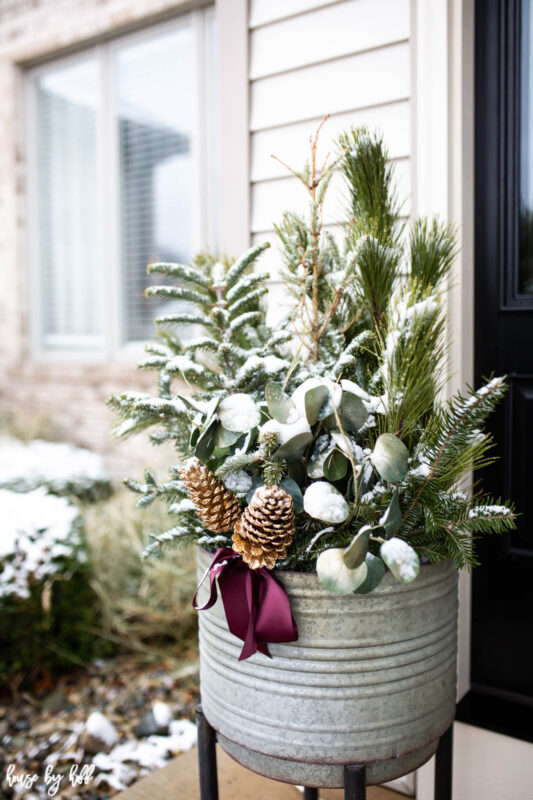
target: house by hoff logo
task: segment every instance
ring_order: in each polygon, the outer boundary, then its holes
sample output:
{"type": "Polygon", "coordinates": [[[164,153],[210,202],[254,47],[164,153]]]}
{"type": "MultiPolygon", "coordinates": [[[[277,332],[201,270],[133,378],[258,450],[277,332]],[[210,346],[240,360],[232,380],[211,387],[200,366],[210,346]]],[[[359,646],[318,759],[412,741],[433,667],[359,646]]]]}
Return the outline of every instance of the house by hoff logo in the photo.
{"type": "Polygon", "coordinates": [[[56,797],[65,780],[72,786],[86,785],[93,779],[95,770],[95,765],[85,765],[81,766],[77,764],[72,765],[67,776],[55,772],[52,765],[47,766],[43,774],[24,772],[17,773],[15,765],[11,764],[7,769],[6,774],[6,780],[9,787],[17,786],[19,791],[34,788],[37,783],[42,782],[47,789],[47,795],[50,797],[56,797]]]}

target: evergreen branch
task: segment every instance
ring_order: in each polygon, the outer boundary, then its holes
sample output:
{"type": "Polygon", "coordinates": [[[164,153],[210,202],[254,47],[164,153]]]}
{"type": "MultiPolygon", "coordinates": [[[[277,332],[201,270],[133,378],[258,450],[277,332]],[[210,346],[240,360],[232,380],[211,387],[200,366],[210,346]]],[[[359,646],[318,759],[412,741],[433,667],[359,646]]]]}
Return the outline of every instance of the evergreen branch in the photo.
{"type": "Polygon", "coordinates": [[[438,450],[429,463],[429,469],[428,473],[403,516],[401,526],[405,523],[413,509],[417,504],[427,486],[434,478],[440,463],[446,453],[446,449],[456,433],[461,429],[468,417],[472,417],[476,424],[480,419],[484,419],[504,393],[505,389],[502,378],[494,378],[485,386],[474,393],[466,400],[460,395],[448,403],[449,411],[440,413],[437,430],[443,434],[437,440],[438,450]]]}
{"type": "Polygon", "coordinates": [[[196,314],[184,312],[179,312],[173,314],[163,315],[155,319],[155,323],[159,325],[174,324],[199,324],[208,328],[216,328],[217,327],[213,320],[206,316],[201,314],[196,314]]]}
{"type": "Polygon", "coordinates": [[[431,289],[444,282],[449,274],[457,253],[456,230],[454,226],[441,223],[435,218],[430,222],[426,219],[416,220],[410,234],[409,248],[411,276],[418,282],[422,290],[431,289]]]}
{"type": "Polygon", "coordinates": [[[160,273],[172,278],[181,279],[199,286],[205,289],[209,289],[210,285],[210,279],[199,270],[191,267],[176,263],[168,263],[158,262],[149,264],[147,270],[149,274],[154,273],[160,273]]]}
{"type": "Polygon", "coordinates": [[[176,299],[190,301],[202,305],[210,301],[209,295],[203,295],[196,291],[185,287],[161,286],[156,285],[147,288],[145,291],[145,296],[148,297],[159,296],[159,297],[176,299]]]}
{"type": "Polygon", "coordinates": [[[259,302],[264,295],[268,293],[268,287],[260,287],[243,296],[228,306],[228,310],[230,314],[230,318],[246,310],[255,310],[259,302]]]}
{"type": "Polygon", "coordinates": [[[226,292],[225,297],[227,303],[231,305],[236,300],[259,284],[262,284],[267,281],[270,277],[268,273],[256,273],[254,274],[246,275],[240,278],[231,289],[226,292]]]}
{"type": "Polygon", "coordinates": [[[252,453],[244,453],[228,457],[217,469],[215,473],[217,477],[221,478],[230,472],[239,470],[252,465],[257,464],[263,460],[264,454],[262,450],[258,450],[252,453]]]}
{"type": "Polygon", "coordinates": [[[252,325],[255,323],[259,323],[262,319],[262,312],[258,311],[252,311],[250,312],[246,312],[235,318],[230,322],[229,328],[231,333],[234,333],[243,327],[247,325],[252,325]]]}
{"type": "Polygon", "coordinates": [[[228,271],[225,278],[226,285],[229,289],[233,288],[240,277],[256,260],[260,254],[270,247],[270,243],[266,242],[255,246],[246,251],[233,265],[228,271]]]}

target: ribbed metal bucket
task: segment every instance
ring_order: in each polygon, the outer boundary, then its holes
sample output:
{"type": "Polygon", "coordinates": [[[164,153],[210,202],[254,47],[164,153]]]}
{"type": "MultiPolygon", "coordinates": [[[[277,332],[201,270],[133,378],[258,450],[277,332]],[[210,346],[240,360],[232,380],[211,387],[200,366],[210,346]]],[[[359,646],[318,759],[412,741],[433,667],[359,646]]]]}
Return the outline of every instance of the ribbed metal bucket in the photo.
{"type": "MultiPolygon", "coordinates": [[[[366,596],[336,596],[322,589],[315,574],[275,571],[275,576],[286,589],[300,634],[297,643],[269,645],[272,659],[260,654],[239,663],[242,642],[229,632],[220,598],[212,609],[200,612],[200,679],[203,711],[224,749],[241,764],[270,778],[307,786],[342,787],[344,764],[367,764],[367,783],[383,783],[417,768],[434,754],[439,738],[454,718],[456,694],[457,610],[457,572],[447,563],[422,566],[417,580],[410,584],[400,584],[388,573],[376,591],[366,596]]],[[[201,578],[213,556],[198,548],[198,573],[201,578]]],[[[201,604],[207,599],[206,580],[198,598],[201,604]]]]}

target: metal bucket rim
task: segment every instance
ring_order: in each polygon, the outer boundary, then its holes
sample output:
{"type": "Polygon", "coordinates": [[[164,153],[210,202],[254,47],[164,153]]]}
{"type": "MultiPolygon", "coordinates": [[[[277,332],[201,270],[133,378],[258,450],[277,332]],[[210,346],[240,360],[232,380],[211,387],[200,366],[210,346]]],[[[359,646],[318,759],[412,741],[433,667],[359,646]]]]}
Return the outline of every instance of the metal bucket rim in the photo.
{"type": "MultiPolygon", "coordinates": [[[[278,575],[282,574],[287,575],[297,575],[311,577],[316,577],[317,575],[316,571],[311,572],[285,569],[276,567],[272,570],[269,570],[271,574],[278,575]]],[[[445,565],[452,565],[451,559],[443,559],[442,561],[436,562],[426,562],[420,563],[420,569],[443,567],[445,565]]],[[[212,557],[216,554],[208,550],[202,545],[197,545],[197,548],[205,553],[208,557],[212,557]]],[[[392,575],[391,571],[386,567],[386,574],[392,575]]],[[[459,571],[454,566],[454,571],[459,572],[459,571]]]]}

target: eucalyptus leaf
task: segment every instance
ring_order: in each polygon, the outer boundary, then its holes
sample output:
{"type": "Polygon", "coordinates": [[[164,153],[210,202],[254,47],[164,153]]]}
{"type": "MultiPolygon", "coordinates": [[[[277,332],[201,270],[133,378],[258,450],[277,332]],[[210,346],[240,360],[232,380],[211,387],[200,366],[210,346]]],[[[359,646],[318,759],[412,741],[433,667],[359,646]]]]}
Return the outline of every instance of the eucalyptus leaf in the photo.
{"type": "Polygon", "coordinates": [[[284,391],[281,384],[271,381],[266,384],[265,394],[270,414],[275,420],[283,424],[287,424],[291,411],[295,411],[295,406],[292,400],[284,391]]]}
{"type": "Polygon", "coordinates": [[[387,481],[392,482],[397,482],[401,480],[407,472],[408,466],[408,451],[406,446],[398,437],[391,433],[384,433],[378,437],[371,456],[372,463],[382,478],[387,481]]]}
{"type": "Polygon", "coordinates": [[[195,448],[195,454],[199,460],[205,462],[211,455],[215,446],[218,429],[220,426],[218,420],[214,419],[203,432],[198,439],[195,448]]]}
{"type": "Polygon", "coordinates": [[[419,558],[415,550],[405,541],[397,537],[393,537],[382,544],[380,550],[382,559],[397,579],[404,583],[409,583],[417,577],[420,567],[419,558]]]}
{"type": "Polygon", "coordinates": [[[193,427],[191,431],[189,443],[190,448],[194,448],[197,442],[201,432],[199,427],[193,427]]]}
{"type": "MultiPolygon", "coordinates": [[[[197,411],[205,415],[205,409],[203,405],[199,402],[192,399],[189,396],[180,394],[179,393],[175,395],[175,399],[179,399],[186,406],[190,409],[197,411]]],[[[216,398],[217,402],[218,404],[218,398],[216,398]]]]}
{"type": "MultiPolygon", "coordinates": [[[[343,386],[342,398],[338,413],[343,427],[347,432],[354,433],[358,431],[368,418],[368,413],[363,403],[362,398],[343,386]]],[[[348,381],[343,381],[341,384],[352,383],[348,381]]]]}
{"type": "Polygon", "coordinates": [[[336,481],[342,479],[346,475],[348,468],[348,460],[344,454],[337,449],[334,449],[326,458],[323,465],[323,474],[329,481],[336,481]]]}
{"type": "Polygon", "coordinates": [[[390,538],[397,533],[401,525],[402,517],[398,495],[394,494],[388,508],[380,519],[380,524],[385,530],[386,534],[386,538],[390,538]]]}
{"type": "Polygon", "coordinates": [[[368,570],[365,560],[357,568],[353,569],[348,568],[344,562],[344,550],[341,548],[332,548],[321,553],[318,558],[316,567],[319,581],[330,592],[341,595],[345,595],[353,593],[366,579],[368,570]]]}
{"type": "Polygon", "coordinates": [[[363,583],[355,590],[355,594],[367,594],[373,591],[381,582],[385,573],[385,566],[382,559],[370,553],[367,553],[365,561],[367,566],[367,577],[363,583]]]}
{"type": "Polygon", "coordinates": [[[304,465],[300,462],[293,462],[288,464],[287,472],[289,477],[295,481],[301,488],[305,486],[306,482],[306,475],[304,465]]]}
{"type": "MultiPolygon", "coordinates": [[[[310,425],[312,425],[316,423],[320,417],[322,409],[327,408],[327,405],[330,395],[328,387],[322,384],[308,390],[305,395],[305,410],[307,419],[310,425]]],[[[323,415],[327,417],[327,413],[323,415]]]]}
{"type": "Polygon", "coordinates": [[[377,475],[370,460],[366,460],[358,478],[358,497],[361,498],[365,494],[370,491],[377,481],[377,475]]]}
{"type": "Polygon", "coordinates": [[[366,555],[368,551],[368,547],[370,532],[372,529],[370,525],[364,525],[358,532],[344,551],[344,562],[348,568],[353,569],[360,566],[365,560],[366,555]]]}
{"type": "Polygon", "coordinates": [[[294,510],[295,514],[301,513],[303,510],[303,495],[301,490],[296,481],[286,476],[280,483],[280,487],[283,489],[292,497],[294,505],[294,510]]]}
{"type": "Polygon", "coordinates": [[[208,402],[207,407],[205,411],[205,421],[204,421],[206,425],[211,421],[217,409],[221,399],[220,397],[214,397],[208,402]]]}
{"type": "Polygon", "coordinates": [[[225,448],[230,447],[237,442],[242,435],[240,432],[230,431],[220,425],[217,430],[216,437],[216,448],[225,448]]]}
{"type": "Polygon", "coordinates": [[[275,455],[277,459],[284,459],[289,462],[296,460],[302,456],[305,450],[313,440],[313,435],[309,432],[305,432],[296,435],[276,450],[275,455]]]}

